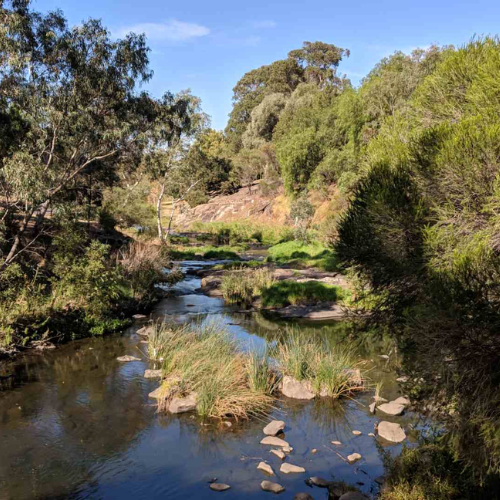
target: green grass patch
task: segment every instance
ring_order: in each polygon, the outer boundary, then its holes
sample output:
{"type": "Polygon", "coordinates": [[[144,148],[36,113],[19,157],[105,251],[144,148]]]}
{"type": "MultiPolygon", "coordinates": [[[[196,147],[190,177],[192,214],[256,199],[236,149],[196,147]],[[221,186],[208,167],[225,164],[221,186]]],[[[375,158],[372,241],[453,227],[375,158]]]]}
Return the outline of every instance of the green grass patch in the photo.
{"type": "Polygon", "coordinates": [[[274,282],[272,271],[266,268],[256,269],[243,269],[225,274],[222,279],[221,285],[221,289],[224,299],[230,303],[241,303],[250,305],[255,297],[260,295],[264,289],[271,287],[274,282]]]}
{"type": "Polygon", "coordinates": [[[266,264],[264,262],[256,260],[249,261],[233,262],[228,262],[223,264],[219,264],[215,265],[212,269],[216,271],[219,270],[225,270],[246,269],[248,268],[253,269],[257,269],[265,266],[266,264]]]}
{"type": "Polygon", "coordinates": [[[263,305],[273,307],[283,307],[289,305],[312,305],[324,302],[335,302],[349,298],[350,292],[339,286],[329,285],[319,282],[312,281],[306,282],[284,281],[276,282],[262,290],[261,295],[263,305]]]}
{"type": "Polygon", "coordinates": [[[237,244],[245,242],[248,243],[259,243],[265,245],[273,245],[293,239],[294,235],[293,229],[285,226],[260,224],[254,224],[247,221],[241,222],[213,222],[209,223],[195,222],[191,227],[192,230],[201,232],[210,235],[217,244],[237,244]]]}
{"type": "Polygon", "coordinates": [[[278,244],[269,248],[267,261],[290,265],[291,267],[306,268],[314,267],[326,271],[334,271],[338,270],[338,261],[334,252],[321,244],[317,242],[306,244],[296,241],[290,241],[278,244]]]}
{"type": "Polygon", "coordinates": [[[193,247],[179,246],[171,246],[169,249],[169,255],[172,260],[188,260],[207,259],[230,260],[240,260],[239,252],[243,252],[246,248],[243,246],[221,246],[219,247],[211,246],[193,247]]]}

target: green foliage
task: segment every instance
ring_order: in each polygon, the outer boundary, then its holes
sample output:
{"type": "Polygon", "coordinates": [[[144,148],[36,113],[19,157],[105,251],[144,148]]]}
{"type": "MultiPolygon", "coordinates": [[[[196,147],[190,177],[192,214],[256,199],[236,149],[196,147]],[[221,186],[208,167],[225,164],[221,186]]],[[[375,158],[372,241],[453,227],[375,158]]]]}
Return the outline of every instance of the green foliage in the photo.
{"type": "MultiPolygon", "coordinates": [[[[498,112],[500,88],[496,82],[500,77],[500,42],[495,38],[476,39],[457,51],[430,52],[419,59],[418,65],[426,65],[413,74],[411,98],[391,117],[382,122],[379,135],[368,147],[366,174],[355,188],[352,202],[339,227],[338,256],[366,276],[373,290],[381,299],[373,317],[390,321],[404,348],[418,356],[405,358],[407,370],[423,383],[408,388],[426,404],[431,401],[447,424],[450,448],[459,461],[484,480],[490,474],[500,474],[499,351],[500,303],[498,289],[500,266],[498,250],[498,180],[500,169],[500,122],[498,112]]],[[[409,61],[400,56],[380,67],[381,75],[393,64],[406,66],[409,61]]]]}
{"type": "Polygon", "coordinates": [[[292,267],[314,267],[326,271],[334,271],[338,269],[338,260],[335,253],[318,242],[314,242],[307,244],[297,241],[291,241],[279,244],[269,248],[267,261],[282,264],[286,264],[292,267]]]}
{"type": "Polygon", "coordinates": [[[242,269],[224,274],[221,283],[221,291],[225,299],[230,303],[242,303],[250,306],[255,297],[259,296],[265,290],[272,286],[274,282],[273,272],[266,268],[253,270],[247,269],[242,269]]]}
{"type": "Polygon", "coordinates": [[[267,307],[283,307],[289,305],[313,305],[325,302],[338,302],[348,297],[349,293],[340,286],[328,285],[315,281],[302,282],[290,281],[279,281],[268,286],[261,291],[262,304],[267,307]]]}

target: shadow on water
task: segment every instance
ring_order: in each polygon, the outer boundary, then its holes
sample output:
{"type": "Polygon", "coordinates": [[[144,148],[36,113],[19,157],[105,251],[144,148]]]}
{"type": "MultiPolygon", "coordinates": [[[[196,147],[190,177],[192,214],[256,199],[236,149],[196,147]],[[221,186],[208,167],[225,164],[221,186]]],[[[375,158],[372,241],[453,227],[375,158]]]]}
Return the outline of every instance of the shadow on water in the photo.
{"type": "MultiPolygon", "coordinates": [[[[308,490],[303,479],[315,475],[343,480],[358,485],[366,494],[376,491],[375,478],[383,473],[381,449],[369,434],[380,417],[371,415],[368,409],[372,394],[362,394],[354,400],[302,402],[280,398],[271,417],[286,420],[285,438],[295,448],[287,461],[305,467],[307,474],[285,475],[279,472],[281,461],[260,443],[264,421],[235,422],[230,428],[220,423],[205,424],[194,415],[158,415],[147,396],[159,383],[143,378],[144,369],[150,367],[134,327],[123,335],[77,341],[43,355],[27,355],[1,370],[12,377],[0,380],[0,500],[47,499],[157,499],[214,498],[215,493],[208,489],[208,481],[213,478],[231,485],[232,489],[224,493],[226,499],[267,498],[269,494],[260,490],[260,482],[267,478],[256,467],[261,460],[267,460],[276,472],[275,480],[287,489],[281,498],[292,498],[295,492],[308,491],[317,499],[327,498],[326,490],[308,490]],[[364,458],[353,466],[341,459],[353,452],[359,452],[364,458]],[[125,354],[141,357],[143,361],[120,364],[115,358],[125,354]],[[332,440],[342,441],[342,446],[334,447],[332,440]],[[361,437],[351,434],[354,429],[362,432],[361,437]]],[[[155,314],[157,318],[179,321],[222,321],[245,348],[258,348],[277,340],[284,326],[260,315],[238,313],[226,307],[221,299],[202,296],[195,293],[198,278],[192,277],[179,294],[160,303],[155,314]]],[[[377,356],[377,348],[371,345],[370,362],[372,379],[384,381],[383,396],[390,398],[402,395],[393,374],[377,356]]],[[[342,342],[342,326],[317,325],[300,325],[304,335],[322,335],[342,342]]],[[[417,422],[418,416],[410,412],[403,416],[389,419],[403,424],[407,428],[417,422]]],[[[399,453],[401,445],[386,447],[391,453],[399,453]]]]}

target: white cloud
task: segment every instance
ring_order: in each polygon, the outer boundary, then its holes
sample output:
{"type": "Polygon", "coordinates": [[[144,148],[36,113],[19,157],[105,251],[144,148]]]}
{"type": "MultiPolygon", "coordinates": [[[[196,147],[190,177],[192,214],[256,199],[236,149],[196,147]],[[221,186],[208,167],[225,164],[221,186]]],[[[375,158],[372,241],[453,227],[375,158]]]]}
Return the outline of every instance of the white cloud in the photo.
{"type": "Polygon", "coordinates": [[[262,29],[273,28],[277,26],[277,24],[275,21],[269,20],[262,20],[264,21],[260,21],[253,23],[253,27],[257,29],[262,29]]]}
{"type": "Polygon", "coordinates": [[[210,29],[204,26],[194,23],[189,23],[173,19],[162,23],[141,23],[120,29],[117,34],[121,38],[128,33],[133,32],[140,34],[145,33],[149,41],[185,41],[194,38],[206,36],[210,33],[210,29]]]}

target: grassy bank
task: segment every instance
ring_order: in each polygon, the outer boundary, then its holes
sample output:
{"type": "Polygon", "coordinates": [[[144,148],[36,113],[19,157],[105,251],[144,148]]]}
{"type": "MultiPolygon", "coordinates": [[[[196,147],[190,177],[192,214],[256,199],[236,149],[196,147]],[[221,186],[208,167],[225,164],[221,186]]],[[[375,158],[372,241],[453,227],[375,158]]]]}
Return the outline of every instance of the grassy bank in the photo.
{"type": "Polygon", "coordinates": [[[294,235],[293,229],[286,226],[259,224],[254,224],[250,221],[243,221],[241,222],[215,222],[207,223],[197,222],[192,225],[191,230],[198,231],[210,235],[215,243],[232,245],[244,243],[257,243],[265,245],[273,245],[293,239],[294,235]]]}
{"type": "Polygon", "coordinates": [[[169,265],[168,257],[161,247],[137,242],[128,242],[116,249],[97,241],[89,242],[68,231],[65,238],[54,241],[54,252],[46,259],[45,267],[32,276],[27,275],[22,263],[11,266],[2,274],[0,282],[0,352],[9,353],[31,346],[44,347],[92,335],[101,335],[121,330],[128,325],[132,314],[148,310],[159,297],[159,291],[154,285],[159,282],[175,282],[182,276],[176,272],[166,275],[163,270],[169,265]]]}
{"type": "Polygon", "coordinates": [[[240,260],[239,253],[243,252],[249,248],[243,245],[235,246],[216,246],[208,245],[206,246],[195,247],[189,246],[172,246],[168,247],[168,251],[169,257],[173,260],[188,260],[207,259],[230,260],[240,260]]]}
{"type": "Polygon", "coordinates": [[[324,246],[318,242],[314,242],[306,244],[298,241],[289,241],[272,246],[268,251],[268,262],[274,262],[279,264],[297,268],[309,268],[313,267],[325,271],[336,271],[338,268],[338,262],[336,256],[333,251],[324,246]]]}

